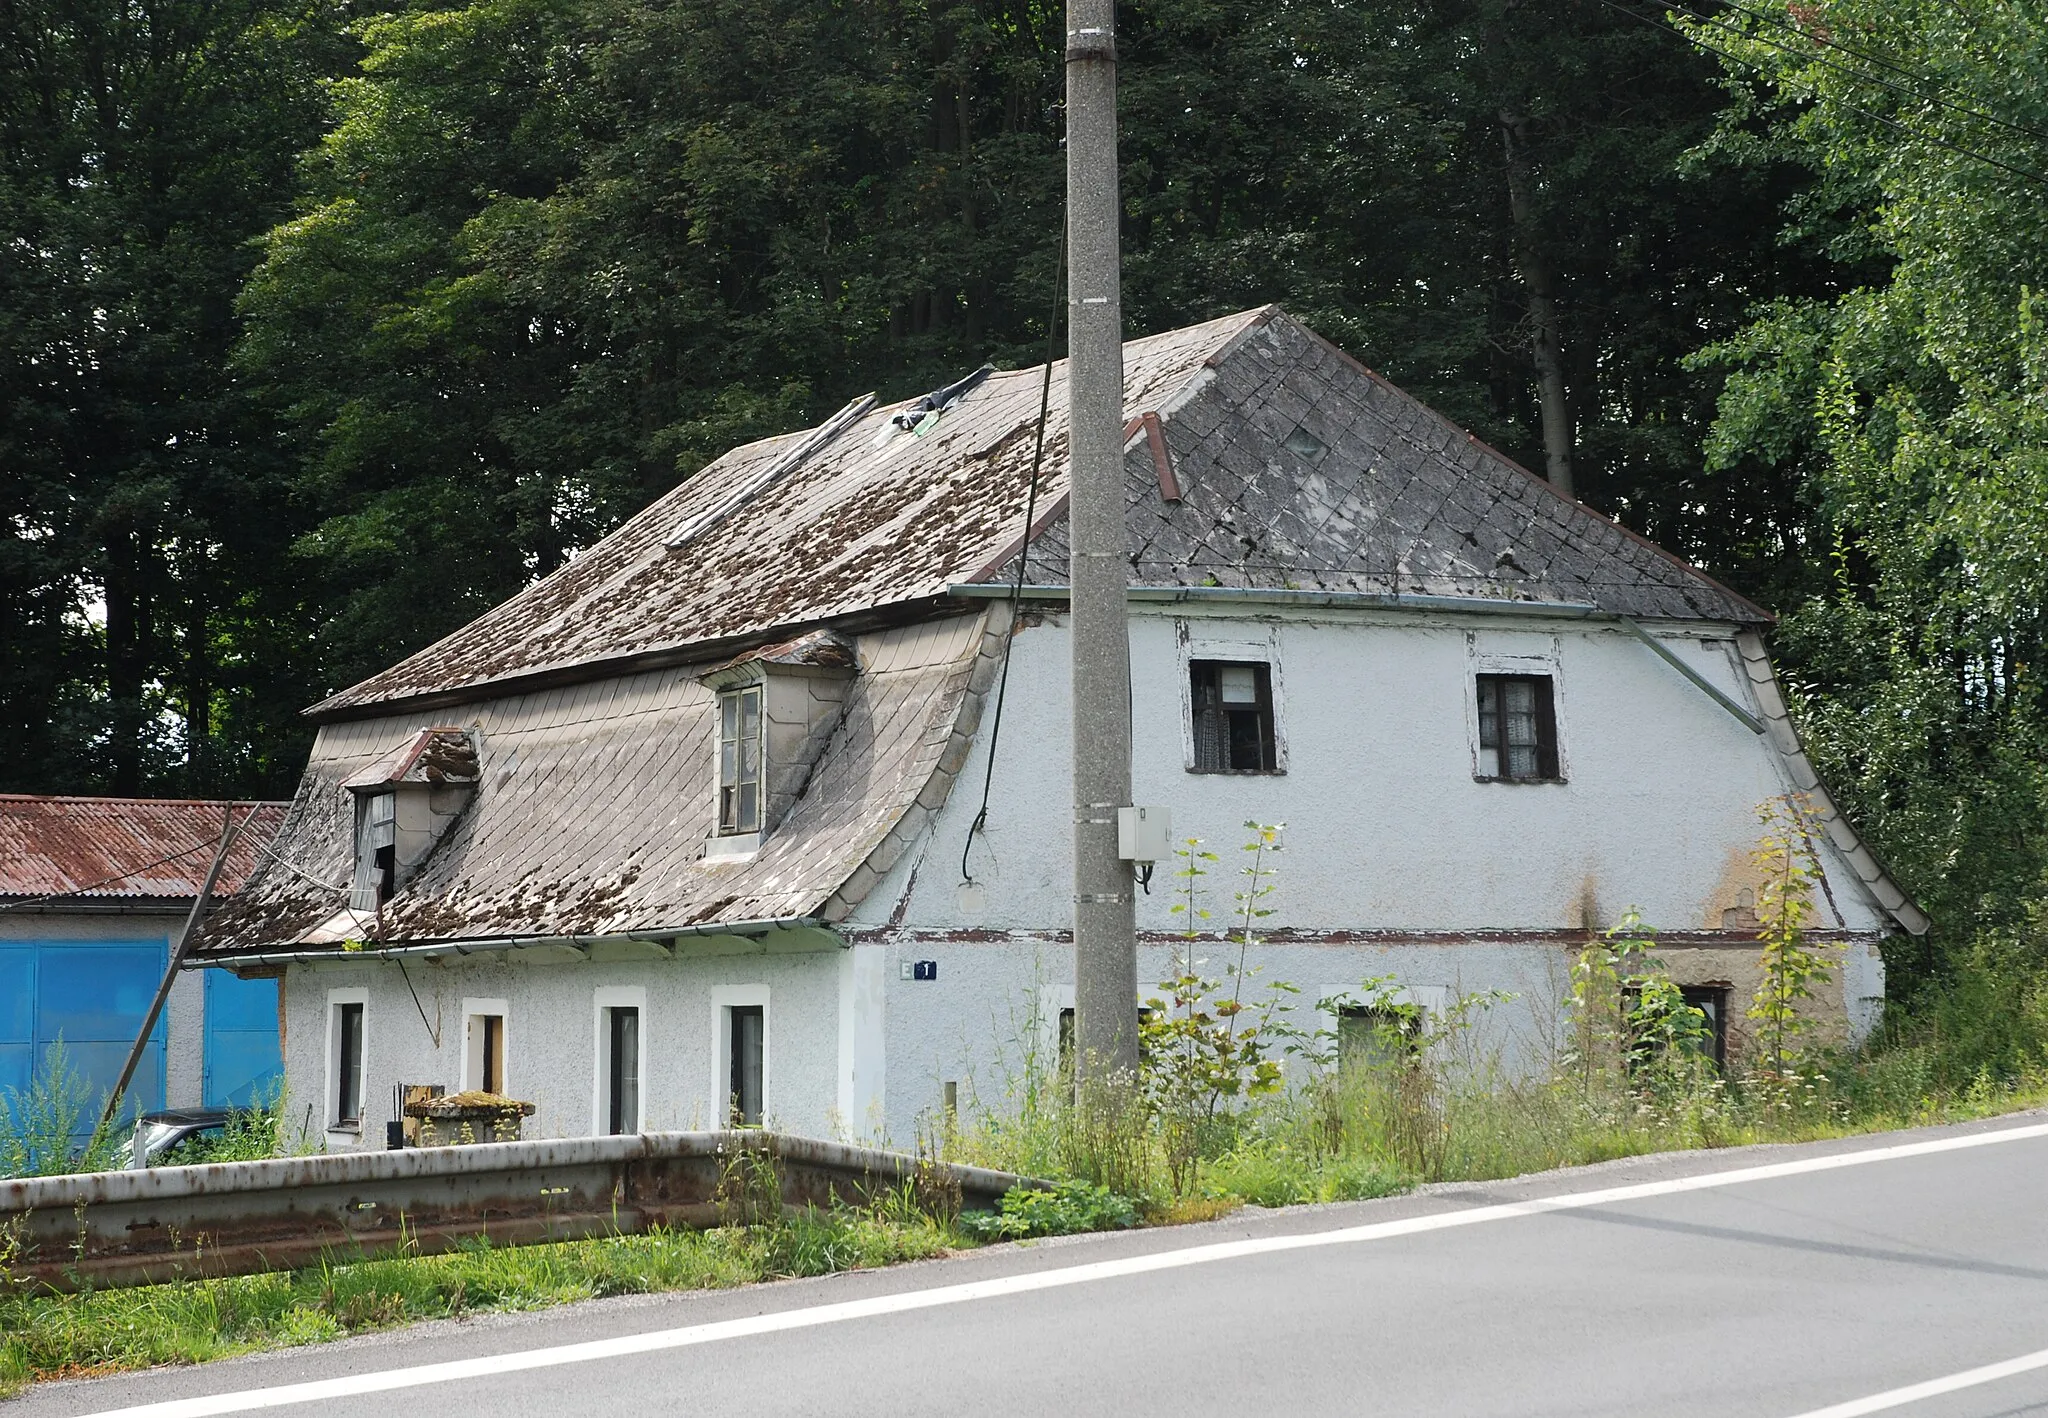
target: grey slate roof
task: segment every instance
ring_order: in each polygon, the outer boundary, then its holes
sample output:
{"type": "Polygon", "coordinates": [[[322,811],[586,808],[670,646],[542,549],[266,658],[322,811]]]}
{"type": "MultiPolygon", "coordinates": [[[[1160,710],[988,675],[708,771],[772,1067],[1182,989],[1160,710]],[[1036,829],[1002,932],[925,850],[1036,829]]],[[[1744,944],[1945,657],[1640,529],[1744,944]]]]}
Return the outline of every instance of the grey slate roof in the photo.
{"type": "Polygon", "coordinates": [[[415,719],[389,716],[324,725],[270,862],[205,924],[199,955],[218,957],[302,948],[332,950],[348,938],[396,943],[588,936],[787,918],[842,919],[920,833],[966,756],[1000,644],[979,611],[862,636],[848,710],[814,769],[802,798],[751,858],[703,858],[713,828],[716,696],[688,670],[658,670],[483,702],[466,719],[481,748],[476,798],[414,878],[402,884],[377,920],[344,911],[352,860],[353,801],[341,784],[417,735],[415,719]]]}
{"type": "MultiPolygon", "coordinates": [[[[1306,587],[1593,603],[1628,616],[1765,624],[1771,618],[1753,604],[1544,483],[1358,365],[1273,306],[1127,344],[1126,414],[1157,411],[1185,499],[1162,502],[1152,458],[1141,436],[1128,456],[1134,584],[1306,587]],[[1298,423],[1329,447],[1313,464],[1282,447],[1298,423]]],[[[750,444],[725,455],[554,574],[398,665],[313,707],[317,717],[355,716],[406,700],[448,704],[504,691],[526,678],[701,659],[751,638],[941,596],[949,585],[994,578],[1015,548],[1025,503],[1043,367],[994,374],[920,438],[889,430],[895,405],[843,411],[841,431],[824,440],[815,429],[750,444]],[[819,445],[728,512],[723,507],[805,442],[819,445]],[[668,545],[711,510],[724,514],[676,548],[668,545]]],[[[1034,581],[1064,581],[1065,361],[1055,364],[1040,505],[1054,524],[1032,552],[1034,581]]]]}
{"type": "MultiPolygon", "coordinates": [[[[565,567],[440,642],[314,708],[323,727],[271,859],[204,927],[201,952],[215,956],[340,947],[348,938],[410,943],[602,936],[798,918],[844,919],[942,807],[971,743],[1001,643],[982,610],[964,615],[947,588],[1003,579],[1019,551],[1043,368],[994,374],[918,437],[892,428],[889,409],[854,403],[825,427],[737,448],[565,567]],[[773,662],[849,652],[859,659],[848,702],[795,806],[750,858],[705,857],[712,828],[715,696],[700,675],[742,653],[773,662]],[[408,770],[424,742],[476,748],[474,801],[376,919],[346,912],[354,810],[345,782],[408,770]]],[[[1381,380],[1271,306],[1126,345],[1126,416],[1153,415],[1179,500],[1168,499],[1149,426],[1135,423],[1125,461],[1132,584],[1364,591],[1595,605],[1618,614],[1759,626],[1770,618],[1752,604],[1546,485],[1381,380]]],[[[1065,363],[1054,365],[1045,465],[1027,574],[1038,585],[1065,583],[1065,363]]]]}

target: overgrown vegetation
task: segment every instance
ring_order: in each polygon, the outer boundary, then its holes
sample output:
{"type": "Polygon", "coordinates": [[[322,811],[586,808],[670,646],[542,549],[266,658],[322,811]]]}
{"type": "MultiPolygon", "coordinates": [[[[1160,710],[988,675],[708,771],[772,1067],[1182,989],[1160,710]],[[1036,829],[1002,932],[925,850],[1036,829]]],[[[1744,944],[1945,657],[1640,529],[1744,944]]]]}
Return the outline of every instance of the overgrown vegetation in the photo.
{"type": "MultiPolygon", "coordinates": [[[[1577,954],[1561,1031],[1537,1066],[1503,1056],[1517,1010],[1528,1018],[1522,1044],[1544,1038],[1555,1004],[1495,994],[1457,996],[1426,1010],[1388,979],[1364,980],[1354,992],[1317,1001],[1309,1028],[1281,982],[1247,990],[1259,905],[1273,889],[1277,827],[1251,823],[1250,857],[1231,935],[1190,938],[1152,1007],[1140,1088],[1076,1092],[1062,1060],[1040,1057],[1032,1024],[1005,1099],[954,1133],[959,1158],[1119,1194],[1147,1217],[1181,1219],[1192,1203],[1236,1201],[1275,1205],[1382,1195],[1422,1181],[1491,1179],[1663,1150],[1797,1140],[1987,1115],[2048,1097],[2048,992],[2030,970],[2033,944],[1987,942],[1940,988],[1921,992],[1911,1008],[1890,1008],[1872,1040],[1852,1050],[1818,1007],[1833,968],[1828,951],[1806,934],[1816,876],[1810,806],[1795,797],[1765,803],[1755,861],[1767,884],[1758,895],[1758,986],[1752,999],[1729,1002],[1727,1066],[1714,1064],[1711,1023],[1669,978],[1650,929],[1633,911],[1577,954]],[[1205,977],[1193,952],[1204,945],[1233,952],[1220,978],[1205,977]]],[[[1181,847],[1181,914],[1204,921],[1196,887],[1217,859],[1192,840],[1181,847]]]]}
{"type": "Polygon", "coordinates": [[[317,1342],[402,1323],[495,1310],[523,1310],[605,1296],[734,1286],[772,1278],[807,1276],[936,1256],[969,1242],[958,1230],[887,1199],[878,1208],[804,1212],[700,1232],[676,1231],[504,1248],[480,1240],[450,1254],[330,1263],[316,1269],[63,1295],[0,1294],[0,1396],[29,1381],[212,1359],[260,1349],[317,1342]]]}
{"type": "Polygon", "coordinates": [[[98,1116],[104,1100],[97,1096],[89,1081],[74,1068],[62,1040],[50,1044],[25,1087],[0,1090],[0,1178],[102,1170],[112,1165],[125,1132],[118,1126],[104,1121],[98,1116]]]}

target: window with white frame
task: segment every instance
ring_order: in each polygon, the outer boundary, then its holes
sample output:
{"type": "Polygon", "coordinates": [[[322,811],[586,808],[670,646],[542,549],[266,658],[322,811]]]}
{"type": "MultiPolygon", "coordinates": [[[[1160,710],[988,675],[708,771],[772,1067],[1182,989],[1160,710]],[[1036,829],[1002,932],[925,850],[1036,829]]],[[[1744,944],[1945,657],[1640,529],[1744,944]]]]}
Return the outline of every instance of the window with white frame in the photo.
{"type": "Polygon", "coordinates": [[[772,1023],[768,985],[762,983],[713,987],[711,1000],[714,1026],[713,1106],[722,1126],[745,1127],[766,1125],[773,1103],[772,1023]]]}
{"type": "Polygon", "coordinates": [[[1200,773],[1269,773],[1279,771],[1270,665],[1264,662],[1195,659],[1188,661],[1193,750],[1192,771],[1200,773]]]}
{"type": "Polygon", "coordinates": [[[359,1131],[362,1123],[365,1097],[367,992],[361,989],[329,991],[327,1112],[330,1129],[359,1131]]]}
{"type": "Polygon", "coordinates": [[[1561,779],[1553,678],[1544,674],[1488,674],[1475,676],[1479,736],[1477,777],[1496,781],[1519,782],[1553,782],[1561,779]]]}
{"type": "Polygon", "coordinates": [[[627,1135],[643,1131],[644,1122],[647,997],[643,987],[607,987],[595,991],[595,1075],[593,1131],[601,1135],[627,1135]]]}
{"type": "Polygon", "coordinates": [[[463,1002],[465,1029],[462,1087],[465,1092],[473,1090],[504,1096],[507,1090],[507,1003],[503,1000],[467,1000],[463,1002]]]}
{"type": "Polygon", "coordinates": [[[743,835],[758,832],[761,826],[762,686],[755,684],[724,691],[719,696],[720,745],[718,787],[718,834],[743,835]]]}

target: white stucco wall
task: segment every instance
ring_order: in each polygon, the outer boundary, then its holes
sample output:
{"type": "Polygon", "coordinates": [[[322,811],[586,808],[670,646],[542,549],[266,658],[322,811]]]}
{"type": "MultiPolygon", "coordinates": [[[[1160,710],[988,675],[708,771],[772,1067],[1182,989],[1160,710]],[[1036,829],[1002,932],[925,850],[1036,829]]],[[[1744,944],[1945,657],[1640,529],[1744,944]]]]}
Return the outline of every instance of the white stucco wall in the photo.
{"type": "Polygon", "coordinates": [[[453,1093],[462,1085],[466,999],[505,1002],[506,1093],[538,1105],[522,1135],[537,1138],[587,1135],[599,1131],[597,990],[645,990],[640,1027],[642,1126],[647,1131],[717,1127],[722,1116],[723,1065],[717,1057],[721,1007],[767,994],[767,1123],[818,1137],[836,1131],[842,1090],[840,1028],[843,951],[821,933],[810,932],[803,952],[768,951],[727,937],[689,943],[679,959],[561,961],[507,953],[408,962],[411,990],[395,963],[347,960],[289,967],[285,984],[288,1129],[332,1150],[383,1146],[398,1084],[440,1084],[453,1093]],[[333,992],[357,990],[365,1003],[365,1109],[361,1136],[327,1128],[332,1114],[329,1019],[333,992]]]}
{"type": "MultiPolygon", "coordinates": [[[[1783,762],[1767,743],[1633,637],[1617,628],[1584,621],[1330,610],[1223,616],[1198,607],[1138,606],[1132,616],[1134,800],[1171,808],[1176,838],[1199,837],[1221,857],[1206,904],[1227,911],[1247,819],[1288,824],[1272,926],[1311,929],[1482,930],[1605,927],[1633,904],[1654,929],[1711,930],[1755,876],[1747,858],[1758,837],[1757,804],[1789,790],[1783,762]],[[1269,657],[1286,771],[1268,777],[1187,772],[1186,659],[1269,657]],[[1474,674],[1527,661],[1552,666],[1565,783],[1475,782],[1474,674]]],[[[1062,925],[1069,915],[1068,636],[1058,615],[1017,635],[987,827],[969,857],[981,894],[960,893],[959,861],[988,762],[985,726],[923,853],[907,857],[865,901],[854,923],[879,924],[910,894],[903,920],[916,927],[1038,929],[1062,925]]],[[[1658,628],[1655,633],[1704,678],[1755,711],[1725,631],[1658,628]]],[[[1821,858],[1830,889],[1814,924],[1854,930],[1885,930],[1883,911],[1825,842],[1821,858]]],[[[1169,867],[1139,908],[1141,930],[1171,930],[1169,867]]]]}

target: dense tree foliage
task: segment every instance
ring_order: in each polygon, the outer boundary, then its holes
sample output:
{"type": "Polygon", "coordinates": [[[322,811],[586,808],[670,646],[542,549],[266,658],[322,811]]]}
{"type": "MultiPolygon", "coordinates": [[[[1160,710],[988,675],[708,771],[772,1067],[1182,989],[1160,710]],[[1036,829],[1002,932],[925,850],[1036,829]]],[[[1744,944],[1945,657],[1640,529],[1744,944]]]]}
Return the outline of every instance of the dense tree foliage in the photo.
{"type": "Polygon", "coordinates": [[[277,457],[275,430],[228,377],[237,290],[255,258],[247,243],[289,210],[294,156],[320,132],[319,74],[342,61],[333,22],[311,7],[258,0],[29,0],[0,9],[0,461],[0,777],[9,788],[104,787],[128,792],[173,781],[204,785],[278,776],[295,746],[245,716],[252,702],[300,693],[315,660],[301,640],[294,589],[279,574],[278,547],[293,535],[288,466],[277,457]]]}
{"type": "MultiPolygon", "coordinates": [[[[551,567],[736,441],[812,421],[855,393],[914,394],[986,361],[1027,363],[1044,348],[1059,254],[1062,6],[1047,0],[486,0],[353,12],[299,0],[109,7],[104,0],[36,0],[0,21],[18,61],[0,75],[0,348],[8,522],[0,541],[0,786],[280,791],[292,780],[301,705],[440,635],[551,567]]],[[[1951,920],[2018,920],[2041,875],[2041,730],[2030,675],[2041,649],[2042,249],[2029,215],[2045,183],[2039,18],[2030,6],[1767,0],[1677,7],[1637,0],[1130,0],[1120,14],[1127,325],[1137,334],[1275,300],[1485,438],[1779,610],[1822,756],[1917,890],[1951,920]]]]}
{"type": "Polygon", "coordinates": [[[2039,935],[2048,837],[2048,729],[2039,679],[2048,643],[2048,232],[2048,13],[2037,4],[1958,4],[1951,0],[1832,0],[1823,10],[1791,0],[1694,25],[1697,38],[1723,52],[1734,101],[1719,147],[1749,161],[1803,161],[1819,179],[1791,213],[1796,226],[1830,231],[1830,251],[1847,265],[1884,270],[1831,300],[1777,297],[1741,335],[1712,347],[1697,364],[1732,371],[1709,450],[1712,465],[1762,460],[1814,498],[1806,553],[1827,580],[1793,610],[1779,639],[1806,679],[1805,721],[1828,776],[1955,942],[1977,927],[2039,935]]]}

